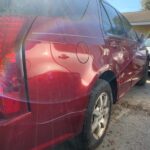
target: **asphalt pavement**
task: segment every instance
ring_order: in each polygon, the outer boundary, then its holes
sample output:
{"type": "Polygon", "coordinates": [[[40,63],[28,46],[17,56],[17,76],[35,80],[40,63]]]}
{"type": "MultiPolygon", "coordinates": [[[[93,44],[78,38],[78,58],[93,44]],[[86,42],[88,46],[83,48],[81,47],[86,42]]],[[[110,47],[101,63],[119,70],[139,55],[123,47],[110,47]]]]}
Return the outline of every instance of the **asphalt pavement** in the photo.
{"type": "MultiPolygon", "coordinates": [[[[149,78],[146,85],[141,87],[137,86],[133,87],[118,103],[113,106],[112,115],[109,127],[105,138],[101,145],[95,150],[150,150],[150,78],[149,78]]],[[[60,145],[53,149],[58,150],[83,150],[80,145],[78,145],[79,149],[74,149],[73,146],[74,144],[78,144],[78,141],[77,143],[73,141],[69,141],[60,145]]]]}

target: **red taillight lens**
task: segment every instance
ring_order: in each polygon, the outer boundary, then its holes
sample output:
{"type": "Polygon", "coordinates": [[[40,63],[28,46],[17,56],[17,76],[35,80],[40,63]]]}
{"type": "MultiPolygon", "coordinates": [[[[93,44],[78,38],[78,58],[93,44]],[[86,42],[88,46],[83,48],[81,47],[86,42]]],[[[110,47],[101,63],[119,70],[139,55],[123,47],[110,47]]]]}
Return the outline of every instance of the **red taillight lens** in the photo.
{"type": "Polygon", "coordinates": [[[1,112],[3,115],[7,115],[21,111],[20,110],[20,103],[14,100],[15,99],[6,98],[5,99],[4,98],[2,102],[1,106],[2,104],[1,112]]]}
{"type": "Polygon", "coordinates": [[[25,86],[22,68],[22,61],[21,52],[19,46],[19,40],[18,38],[25,23],[25,19],[24,19],[20,17],[0,17],[0,114],[6,116],[13,115],[11,114],[19,113],[23,112],[26,109],[26,105],[24,105],[26,96],[25,93],[25,86]]]}

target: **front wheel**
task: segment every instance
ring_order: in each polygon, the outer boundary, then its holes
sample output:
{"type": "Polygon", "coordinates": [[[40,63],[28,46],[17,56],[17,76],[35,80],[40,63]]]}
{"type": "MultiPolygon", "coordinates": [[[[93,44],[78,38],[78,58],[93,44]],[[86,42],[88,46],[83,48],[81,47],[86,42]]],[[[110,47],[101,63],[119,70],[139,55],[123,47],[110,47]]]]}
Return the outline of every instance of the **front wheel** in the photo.
{"type": "Polygon", "coordinates": [[[104,137],[109,123],[111,111],[112,101],[112,92],[109,83],[103,80],[99,80],[97,84],[91,93],[90,98],[89,105],[87,111],[84,127],[82,135],[83,139],[83,144],[84,149],[89,150],[91,150],[99,145],[102,141],[104,137]]]}

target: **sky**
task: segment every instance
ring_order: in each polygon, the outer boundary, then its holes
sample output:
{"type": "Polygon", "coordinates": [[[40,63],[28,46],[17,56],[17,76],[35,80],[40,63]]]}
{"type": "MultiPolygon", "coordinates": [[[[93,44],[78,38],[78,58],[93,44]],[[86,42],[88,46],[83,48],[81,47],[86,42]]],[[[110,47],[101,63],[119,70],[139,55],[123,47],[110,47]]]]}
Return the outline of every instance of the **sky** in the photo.
{"type": "Polygon", "coordinates": [[[140,11],[142,8],[141,4],[141,0],[105,0],[108,2],[118,10],[121,12],[127,12],[140,11]]]}

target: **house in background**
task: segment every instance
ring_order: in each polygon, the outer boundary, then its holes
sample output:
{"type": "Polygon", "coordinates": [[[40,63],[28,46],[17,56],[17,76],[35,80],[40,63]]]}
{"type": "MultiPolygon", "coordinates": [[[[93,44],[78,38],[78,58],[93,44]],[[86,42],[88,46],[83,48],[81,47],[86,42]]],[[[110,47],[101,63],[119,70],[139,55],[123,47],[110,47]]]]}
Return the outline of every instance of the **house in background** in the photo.
{"type": "Polygon", "coordinates": [[[134,12],[124,13],[124,15],[129,21],[133,26],[135,30],[141,33],[144,33],[145,35],[150,34],[150,11],[137,11],[139,12],[134,12]]]}

